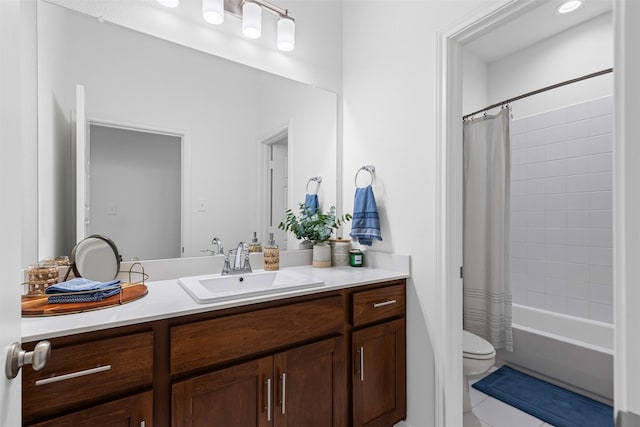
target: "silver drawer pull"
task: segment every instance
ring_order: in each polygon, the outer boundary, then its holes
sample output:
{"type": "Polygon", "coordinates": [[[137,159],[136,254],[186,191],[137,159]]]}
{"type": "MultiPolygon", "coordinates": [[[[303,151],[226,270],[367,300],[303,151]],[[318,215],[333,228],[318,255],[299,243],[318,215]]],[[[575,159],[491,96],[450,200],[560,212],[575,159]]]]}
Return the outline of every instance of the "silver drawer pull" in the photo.
{"type": "Polygon", "coordinates": [[[102,372],[107,371],[111,369],[111,365],[107,365],[94,368],[62,375],[44,379],[38,380],[35,383],[36,386],[44,385],[48,384],[67,380],[84,376],[102,372]]]}
{"type": "Polygon", "coordinates": [[[364,382],[364,348],[362,345],[360,348],[360,378],[361,382],[364,382]]]}
{"type": "Polygon", "coordinates": [[[282,405],[281,409],[281,413],[284,415],[286,412],[286,373],[282,373],[281,376],[282,385],[281,398],[281,405],[282,405]]]}
{"type": "Polygon", "coordinates": [[[268,378],[264,383],[266,388],[267,396],[266,403],[267,421],[271,421],[271,408],[272,404],[271,399],[271,378],[268,378]]]}
{"type": "Polygon", "coordinates": [[[397,300],[393,299],[395,300],[390,300],[378,303],[374,303],[373,306],[375,308],[383,307],[384,306],[391,305],[397,303],[397,300]]]}

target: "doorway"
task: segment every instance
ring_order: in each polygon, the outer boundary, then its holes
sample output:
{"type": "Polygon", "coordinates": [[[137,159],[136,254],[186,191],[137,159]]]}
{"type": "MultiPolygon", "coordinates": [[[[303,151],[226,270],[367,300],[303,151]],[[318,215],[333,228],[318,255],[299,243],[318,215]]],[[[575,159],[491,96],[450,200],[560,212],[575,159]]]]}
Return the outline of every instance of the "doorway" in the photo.
{"type": "Polygon", "coordinates": [[[288,205],[288,158],[289,136],[288,127],[276,133],[262,142],[264,153],[264,186],[265,191],[264,204],[264,212],[265,234],[262,241],[267,244],[269,233],[273,233],[275,244],[282,250],[287,250],[287,235],[286,231],[279,229],[278,226],[285,216],[285,212],[288,205]]]}
{"type": "Polygon", "coordinates": [[[115,241],[124,260],[139,260],[180,258],[182,250],[181,238],[182,194],[182,136],[126,127],[89,122],[89,170],[86,177],[89,191],[89,219],[88,230],[90,234],[102,234],[115,241]]]}
{"type": "MultiPolygon", "coordinates": [[[[436,421],[437,425],[462,425],[461,391],[462,353],[462,281],[460,268],[462,264],[462,150],[460,142],[462,138],[461,118],[470,108],[463,109],[463,80],[463,48],[487,33],[499,28],[515,28],[517,19],[530,12],[544,2],[532,2],[523,0],[504,3],[496,9],[477,15],[439,35],[440,61],[438,84],[441,89],[437,123],[443,123],[438,130],[440,158],[442,162],[439,170],[442,186],[440,191],[438,229],[443,230],[439,240],[441,258],[439,263],[440,285],[438,291],[443,310],[440,318],[442,327],[439,336],[439,357],[436,376],[438,393],[442,396],[436,421]],[[452,359],[450,354],[461,355],[452,359]]],[[[517,29],[512,34],[527,33],[517,29]]],[[[502,38],[503,46],[511,41],[502,38]]],[[[527,90],[510,95],[516,96],[527,90]]],[[[492,102],[485,102],[481,107],[492,102]]]]}

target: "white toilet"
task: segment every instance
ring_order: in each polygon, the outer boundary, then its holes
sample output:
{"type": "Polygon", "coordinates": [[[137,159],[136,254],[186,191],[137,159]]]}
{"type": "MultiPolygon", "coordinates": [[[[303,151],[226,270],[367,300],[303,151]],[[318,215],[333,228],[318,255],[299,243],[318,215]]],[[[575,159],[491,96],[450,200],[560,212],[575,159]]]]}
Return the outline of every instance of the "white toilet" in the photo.
{"type": "Polygon", "coordinates": [[[468,380],[468,375],[478,375],[487,372],[490,368],[494,366],[496,353],[493,345],[484,339],[470,332],[463,330],[463,404],[464,412],[468,412],[472,410],[470,399],[468,380]]]}

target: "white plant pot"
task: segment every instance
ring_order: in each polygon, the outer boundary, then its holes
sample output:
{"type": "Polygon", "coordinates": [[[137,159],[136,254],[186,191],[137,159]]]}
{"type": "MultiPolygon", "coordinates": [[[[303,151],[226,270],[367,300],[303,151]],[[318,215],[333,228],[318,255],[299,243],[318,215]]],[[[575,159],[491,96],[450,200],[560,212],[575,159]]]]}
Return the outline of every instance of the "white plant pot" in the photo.
{"type": "Polygon", "coordinates": [[[324,268],[331,267],[331,246],[326,242],[317,242],[313,247],[313,261],[312,263],[313,267],[324,268]]]}
{"type": "Polygon", "coordinates": [[[303,240],[303,241],[299,243],[298,247],[300,250],[311,249],[313,248],[313,244],[311,241],[307,240],[303,240]]]}

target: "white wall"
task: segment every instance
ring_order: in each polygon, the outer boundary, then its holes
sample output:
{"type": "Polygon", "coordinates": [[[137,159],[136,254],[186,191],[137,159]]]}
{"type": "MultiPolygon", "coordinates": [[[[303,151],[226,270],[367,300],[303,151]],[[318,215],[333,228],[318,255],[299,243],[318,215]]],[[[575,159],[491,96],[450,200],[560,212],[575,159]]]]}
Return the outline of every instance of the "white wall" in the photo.
{"type": "MultiPolygon", "coordinates": [[[[488,105],[557,83],[613,67],[613,30],[611,13],[606,13],[507,57],[503,58],[488,65],[488,105]]],[[[513,102],[513,118],[520,118],[556,109],[613,94],[613,74],[608,74],[513,102]]]]}
{"type": "Polygon", "coordinates": [[[481,109],[489,105],[488,96],[488,65],[479,58],[472,52],[467,49],[463,49],[462,81],[463,101],[463,114],[466,115],[481,109]]]}
{"type": "MultiPolygon", "coordinates": [[[[412,277],[408,283],[407,343],[408,347],[408,425],[419,427],[434,426],[436,408],[434,340],[438,329],[438,307],[435,258],[436,244],[435,216],[436,196],[436,124],[435,120],[436,96],[436,32],[443,30],[466,15],[488,6],[489,2],[440,0],[436,1],[378,1],[372,2],[344,1],[344,176],[343,183],[345,211],[352,211],[354,188],[353,176],[363,164],[375,164],[376,172],[374,189],[381,219],[383,243],[375,242],[372,249],[412,255],[412,277]]],[[[438,357],[452,357],[442,354],[438,357]]]]}
{"type": "Polygon", "coordinates": [[[613,211],[612,191],[613,149],[612,123],[613,99],[609,96],[512,121],[511,160],[511,284],[514,303],[609,323],[613,323],[613,275],[612,271],[613,211]]]}

